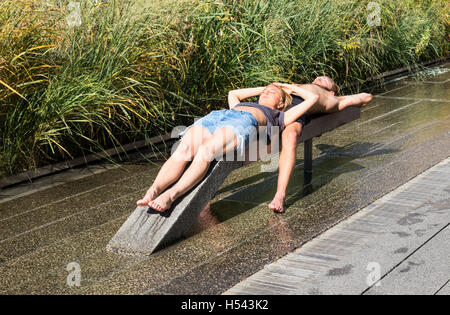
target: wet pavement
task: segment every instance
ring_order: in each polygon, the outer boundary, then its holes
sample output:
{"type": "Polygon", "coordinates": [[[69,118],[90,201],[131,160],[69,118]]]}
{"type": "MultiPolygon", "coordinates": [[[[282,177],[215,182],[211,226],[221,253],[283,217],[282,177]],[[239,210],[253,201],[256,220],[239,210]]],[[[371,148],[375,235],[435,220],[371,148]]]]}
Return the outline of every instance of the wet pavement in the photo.
{"type": "Polygon", "coordinates": [[[106,252],[105,246],[135,207],[135,203],[144,193],[156,176],[160,163],[128,163],[120,168],[106,168],[70,181],[48,179],[36,180],[31,189],[0,190],[0,293],[83,294],[221,294],[270,263],[291,252],[305,243],[448,157],[450,153],[450,64],[444,64],[427,77],[403,79],[373,91],[375,98],[370,105],[362,110],[360,119],[314,140],[313,182],[311,187],[303,188],[303,145],[298,145],[297,164],[288,189],[287,211],[281,215],[272,213],[267,207],[276,192],[277,174],[260,172],[262,161],[235,171],[228,177],[186,238],[148,257],[141,258],[122,256],[106,252]],[[68,286],[73,273],[66,266],[76,262],[81,276],[80,286],[68,286]]]}
{"type": "Polygon", "coordinates": [[[226,295],[235,294],[255,295],[304,294],[423,294],[428,295],[441,294],[450,280],[450,242],[450,157],[442,162],[414,178],[338,224],[296,250],[264,268],[227,291],[226,295]]]}

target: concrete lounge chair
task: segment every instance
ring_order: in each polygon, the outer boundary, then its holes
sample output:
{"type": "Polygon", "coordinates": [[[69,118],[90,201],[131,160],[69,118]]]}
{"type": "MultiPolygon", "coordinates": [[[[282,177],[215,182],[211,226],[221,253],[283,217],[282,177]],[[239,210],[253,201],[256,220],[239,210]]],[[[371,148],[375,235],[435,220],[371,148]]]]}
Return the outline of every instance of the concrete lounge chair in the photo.
{"type": "MultiPolygon", "coordinates": [[[[200,213],[212,198],[231,172],[250,163],[249,161],[218,161],[214,160],[202,181],[174,203],[171,210],[162,213],[152,210],[147,207],[137,207],[107,245],[107,250],[118,253],[134,255],[148,255],[180,239],[196,221],[200,213]]],[[[306,125],[298,141],[304,143],[304,185],[310,184],[312,179],[312,146],[314,137],[318,137],[360,117],[360,108],[350,107],[342,111],[330,114],[313,115],[310,123],[306,125]]]]}

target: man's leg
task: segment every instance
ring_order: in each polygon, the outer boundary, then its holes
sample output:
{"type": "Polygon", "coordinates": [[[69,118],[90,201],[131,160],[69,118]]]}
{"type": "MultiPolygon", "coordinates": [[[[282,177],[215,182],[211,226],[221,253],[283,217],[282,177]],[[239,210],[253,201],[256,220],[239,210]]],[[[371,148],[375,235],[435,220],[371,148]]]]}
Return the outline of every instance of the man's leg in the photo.
{"type": "Polygon", "coordinates": [[[300,123],[296,122],[288,125],[282,133],[282,147],[279,160],[279,174],[278,178],[277,191],[275,197],[269,205],[270,209],[276,212],[284,212],[284,208],[283,208],[286,195],[286,192],[290,178],[294,168],[296,159],[296,152],[297,140],[301,133],[302,127],[300,123]]]}

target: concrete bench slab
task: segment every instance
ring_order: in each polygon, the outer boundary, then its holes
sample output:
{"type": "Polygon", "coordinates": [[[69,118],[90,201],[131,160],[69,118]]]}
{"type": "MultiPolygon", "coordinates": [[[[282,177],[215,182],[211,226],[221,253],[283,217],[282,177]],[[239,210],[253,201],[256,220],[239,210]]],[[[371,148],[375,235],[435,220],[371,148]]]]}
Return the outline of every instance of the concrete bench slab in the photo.
{"type": "MultiPolygon", "coordinates": [[[[135,255],[148,255],[180,239],[197,220],[200,213],[214,196],[216,192],[231,172],[249,163],[249,161],[238,161],[214,160],[204,178],[193,188],[173,204],[172,209],[163,213],[152,210],[147,207],[137,207],[111,240],[107,246],[108,251],[124,254],[135,255]]],[[[312,177],[312,141],[314,137],[318,137],[325,133],[333,130],[360,117],[360,109],[352,107],[336,113],[312,116],[310,123],[306,125],[298,141],[304,143],[305,164],[304,168],[305,176],[305,185],[310,184],[312,177]]]]}

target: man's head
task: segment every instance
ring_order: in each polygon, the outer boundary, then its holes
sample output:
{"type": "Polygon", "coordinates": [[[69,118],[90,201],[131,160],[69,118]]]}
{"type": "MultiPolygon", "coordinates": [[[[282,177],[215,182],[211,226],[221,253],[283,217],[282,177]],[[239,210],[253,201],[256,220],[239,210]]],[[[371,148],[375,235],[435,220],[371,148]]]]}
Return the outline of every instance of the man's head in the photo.
{"type": "Polygon", "coordinates": [[[259,104],[267,106],[271,108],[276,109],[282,111],[288,106],[292,103],[292,97],[288,94],[281,88],[276,85],[272,84],[265,87],[263,91],[259,97],[259,104]]]}
{"type": "Polygon", "coordinates": [[[339,88],[334,81],[334,80],[327,76],[320,76],[318,77],[311,83],[317,85],[325,89],[331,93],[336,96],[339,94],[339,88]]]}

